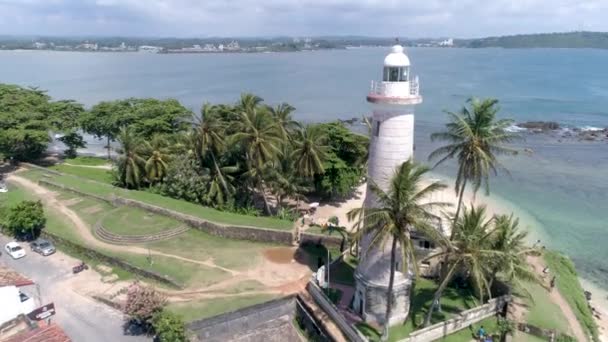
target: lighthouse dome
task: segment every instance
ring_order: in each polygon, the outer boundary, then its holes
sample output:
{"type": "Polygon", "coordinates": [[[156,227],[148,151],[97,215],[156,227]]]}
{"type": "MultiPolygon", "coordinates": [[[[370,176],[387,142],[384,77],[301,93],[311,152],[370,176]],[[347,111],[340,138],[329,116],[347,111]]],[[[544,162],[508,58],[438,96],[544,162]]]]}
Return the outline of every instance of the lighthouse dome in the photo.
{"type": "Polygon", "coordinates": [[[384,61],[384,67],[405,67],[410,66],[410,60],[404,52],[404,48],[400,45],[394,45],[391,49],[391,53],[387,55],[384,61]]]}

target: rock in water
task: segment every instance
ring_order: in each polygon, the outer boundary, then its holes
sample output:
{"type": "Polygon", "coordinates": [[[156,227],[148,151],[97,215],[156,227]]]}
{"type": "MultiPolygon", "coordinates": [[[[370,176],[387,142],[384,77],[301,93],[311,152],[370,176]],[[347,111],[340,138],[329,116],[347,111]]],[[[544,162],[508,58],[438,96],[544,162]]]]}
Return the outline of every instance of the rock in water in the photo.
{"type": "Polygon", "coordinates": [[[519,123],[516,125],[519,127],[524,128],[535,131],[545,131],[556,130],[560,129],[560,127],[559,123],[550,121],[527,121],[529,122],[519,123]]]}

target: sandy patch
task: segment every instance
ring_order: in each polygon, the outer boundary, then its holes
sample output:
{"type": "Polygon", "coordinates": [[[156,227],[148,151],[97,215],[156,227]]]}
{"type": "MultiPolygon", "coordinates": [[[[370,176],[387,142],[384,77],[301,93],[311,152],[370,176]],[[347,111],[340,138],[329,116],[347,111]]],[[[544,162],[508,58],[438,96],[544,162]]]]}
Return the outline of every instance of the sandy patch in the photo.
{"type": "Polygon", "coordinates": [[[81,198],[73,198],[68,200],[62,201],[60,202],[66,206],[71,206],[79,203],[83,201],[82,200],[81,198]]]}

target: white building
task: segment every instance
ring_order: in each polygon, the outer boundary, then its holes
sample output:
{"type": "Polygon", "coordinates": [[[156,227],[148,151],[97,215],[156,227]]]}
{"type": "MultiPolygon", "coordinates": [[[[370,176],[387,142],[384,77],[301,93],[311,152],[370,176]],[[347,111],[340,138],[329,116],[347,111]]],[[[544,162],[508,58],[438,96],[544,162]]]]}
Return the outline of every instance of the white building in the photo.
{"type": "Polygon", "coordinates": [[[237,41],[233,41],[224,47],[224,49],[230,51],[236,51],[240,50],[240,46],[238,42],[237,41]]]}
{"type": "Polygon", "coordinates": [[[161,47],[153,46],[139,46],[138,49],[139,52],[150,53],[159,53],[162,49],[161,47]]]}
{"type": "MultiPolygon", "coordinates": [[[[412,78],[410,74],[410,61],[402,46],[395,44],[385,59],[381,82],[372,81],[371,90],[366,100],[373,105],[373,114],[372,133],[368,166],[368,175],[380,188],[387,190],[390,179],[399,165],[413,157],[414,147],[414,107],[422,102],[419,90],[418,77],[412,78]]],[[[361,258],[355,272],[356,288],[353,307],[368,322],[384,324],[385,320],[388,286],[390,274],[390,241],[370,247],[372,236],[364,236],[361,242],[361,258]]],[[[409,294],[412,282],[412,277],[408,270],[404,270],[399,257],[393,285],[393,309],[388,325],[401,323],[406,319],[409,311],[409,294]]],[[[374,193],[368,189],[364,206],[373,207],[377,202],[374,193]]]]}
{"type": "Polygon", "coordinates": [[[439,45],[439,46],[446,47],[452,47],[454,44],[454,42],[452,38],[450,38],[440,42],[439,45]]]}
{"type": "Polygon", "coordinates": [[[0,326],[14,319],[21,314],[28,314],[38,307],[37,306],[33,297],[32,293],[26,294],[23,290],[28,287],[29,292],[33,292],[34,288],[31,287],[35,284],[32,281],[22,276],[18,273],[4,266],[0,266],[0,326]]]}

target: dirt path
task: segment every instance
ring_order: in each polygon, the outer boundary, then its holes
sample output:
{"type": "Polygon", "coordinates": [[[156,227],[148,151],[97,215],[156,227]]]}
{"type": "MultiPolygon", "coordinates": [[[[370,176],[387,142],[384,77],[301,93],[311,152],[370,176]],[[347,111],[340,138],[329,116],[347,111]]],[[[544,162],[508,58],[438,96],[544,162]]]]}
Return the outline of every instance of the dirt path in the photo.
{"type": "Polygon", "coordinates": [[[99,169],[110,170],[112,169],[112,165],[109,164],[105,165],[82,165],[67,163],[67,162],[62,164],[75,167],[90,168],[99,169]]]}
{"type": "MultiPolygon", "coordinates": [[[[552,302],[559,306],[569,323],[571,330],[578,341],[586,341],[588,340],[586,335],[570,306],[560,292],[556,288],[550,291],[549,295],[552,302]]],[[[542,274],[542,272],[545,267],[543,260],[539,257],[529,257],[528,261],[539,274],[542,274]]]]}

